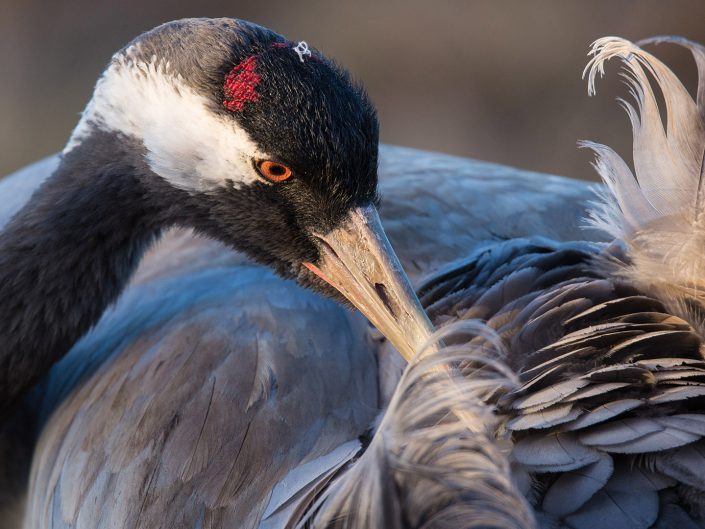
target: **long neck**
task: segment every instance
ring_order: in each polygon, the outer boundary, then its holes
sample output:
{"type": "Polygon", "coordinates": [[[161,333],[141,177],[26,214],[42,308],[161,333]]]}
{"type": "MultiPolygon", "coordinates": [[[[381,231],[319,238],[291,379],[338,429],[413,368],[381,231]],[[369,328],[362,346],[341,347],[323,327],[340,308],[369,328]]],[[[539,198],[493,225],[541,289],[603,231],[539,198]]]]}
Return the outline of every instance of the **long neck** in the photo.
{"type": "Polygon", "coordinates": [[[12,220],[0,235],[0,422],[18,398],[68,350],[99,318],[105,309],[123,290],[146,247],[161,230],[159,210],[150,200],[137,175],[139,168],[129,161],[128,151],[107,148],[87,145],[88,151],[68,153],[54,174],[37,190],[28,203],[12,220]]]}

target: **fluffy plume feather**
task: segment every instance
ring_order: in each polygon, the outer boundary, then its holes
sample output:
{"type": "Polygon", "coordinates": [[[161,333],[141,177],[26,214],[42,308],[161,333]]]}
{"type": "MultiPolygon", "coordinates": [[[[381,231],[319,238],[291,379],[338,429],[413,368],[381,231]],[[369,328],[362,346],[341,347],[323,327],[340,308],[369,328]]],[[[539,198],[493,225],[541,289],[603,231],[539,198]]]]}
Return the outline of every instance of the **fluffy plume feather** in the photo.
{"type": "Polygon", "coordinates": [[[633,155],[635,176],[621,157],[607,146],[586,142],[581,145],[591,148],[596,154],[595,166],[605,182],[607,189],[591,214],[593,224],[626,243],[629,264],[621,264],[616,271],[640,289],[661,299],[672,310],[702,328],[703,324],[702,312],[705,307],[705,192],[703,186],[703,159],[705,151],[705,47],[678,37],[657,37],[639,44],[666,42],[681,44],[692,52],[698,68],[699,79],[696,103],[672,71],[660,61],[631,42],[615,37],[607,37],[595,41],[590,52],[593,56],[586,67],[590,95],[595,94],[595,77],[604,74],[604,64],[611,58],[620,58],[624,67],[622,75],[637,106],[620,99],[630,119],[633,131],[633,155]],[[657,101],[649,76],[661,93],[665,104],[666,126],[662,122],[657,101]]]}
{"type": "Polygon", "coordinates": [[[420,361],[408,367],[367,450],[327,491],[318,501],[313,519],[308,520],[312,527],[350,529],[381,527],[392,529],[406,526],[442,529],[484,528],[513,529],[536,527],[531,510],[513,483],[507,456],[497,435],[498,418],[487,401],[516,387],[515,375],[500,361],[501,347],[498,336],[478,322],[463,322],[445,328],[434,335],[432,343],[462,343],[462,345],[442,346],[438,352],[424,357],[423,350],[419,355],[420,361]],[[476,367],[469,377],[451,376],[446,368],[462,364],[476,367]]]}

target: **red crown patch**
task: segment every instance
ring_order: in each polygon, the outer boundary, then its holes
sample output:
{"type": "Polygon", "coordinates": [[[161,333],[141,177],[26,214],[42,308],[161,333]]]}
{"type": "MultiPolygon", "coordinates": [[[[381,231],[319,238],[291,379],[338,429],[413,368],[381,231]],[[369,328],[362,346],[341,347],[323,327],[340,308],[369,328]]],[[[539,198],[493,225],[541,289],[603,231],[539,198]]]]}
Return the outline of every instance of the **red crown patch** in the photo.
{"type": "Polygon", "coordinates": [[[224,107],[231,111],[238,112],[244,109],[245,103],[258,101],[259,95],[256,89],[261,80],[261,76],[256,72],[257,56],[253,55],[244,60],[232,69],[225,78],[223,89],[225,98],[223,103],[224,107]]]}

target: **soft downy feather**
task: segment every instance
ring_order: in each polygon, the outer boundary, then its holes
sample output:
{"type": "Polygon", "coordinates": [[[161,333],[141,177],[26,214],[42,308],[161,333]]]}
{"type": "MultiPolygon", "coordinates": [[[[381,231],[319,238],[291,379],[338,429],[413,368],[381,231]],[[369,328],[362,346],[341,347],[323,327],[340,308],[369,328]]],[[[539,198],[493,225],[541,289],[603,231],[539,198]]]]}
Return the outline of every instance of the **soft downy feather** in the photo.
{"type": "Polygon", "coordinates": [[[426,357],[422,349],[417,358],[422,359],[408,366],[399,383],[388,408],[364,454],[328,488],[309,512],[316,514],[297,525],[321,528],[357,529],[373,527],[399,528],[408,526],[439,529],[462,528],[526,529],[536,527],[531,510],[514,483],[508,457],[509,439],[498,433],[499,423],[494,407],[485,403],[517,386],[517,379],[502,360],[502,349],[498,337],[487,327],[476,321],[466,321],[443,328],[436,333],[427,347],[440,343],[451,344],[426,357]],[[475,366],[473,374],[465,377],[449,375],[458,364],[475,366]],[[470,346],[469,341],[474,338],[483,345],[470,346]]]}
{"type": "Polygon", "coordinates": [[[604,65],[611,58],[620,58],[624,67],[622,75],[637,106],[620,99],[630,119],[633,131],[633,156],[635,176],[624,160],[607,146],[589,142],[581,143],[596,153],[595,166],[607,186],[591,213],[591,224],[605,231],[626,244],[628,263],[612,261],[610,267],[617,266],[611,271],[664,302],[668,308],[703,330],[705,323],[702,312],[705,308],[705,228],[705,190],[702,186],[705,145],[705,47],[678,37],[659,37],[641,41],[640,45],[664,42],[679,44],[691,50],[697,64],[699,80],[696,103],[671,70],[659,60],[633,43],[617,37],[606,37],[595,41],[591,50],[592,57],[585,69],[589,84],[588,92],[594,95],[596,76],[604,74],[604,65]],[[649,76],[661,93],[665,104],[666,126],[662,122],[658,103],[649,76]]]}

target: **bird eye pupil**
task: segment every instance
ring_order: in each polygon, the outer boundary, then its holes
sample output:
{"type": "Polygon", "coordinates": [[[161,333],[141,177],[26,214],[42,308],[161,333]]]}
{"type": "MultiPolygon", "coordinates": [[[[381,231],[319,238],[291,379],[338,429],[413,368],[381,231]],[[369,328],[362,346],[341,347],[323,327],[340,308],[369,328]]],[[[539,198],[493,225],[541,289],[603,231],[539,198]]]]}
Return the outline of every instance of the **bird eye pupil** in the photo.
{"type": "Polygon", "coordinates": [[[270,173],[276,176],[281,176],[286,173],[286,169],[281,165],[274,164],[269,169],[270,173]]]}

